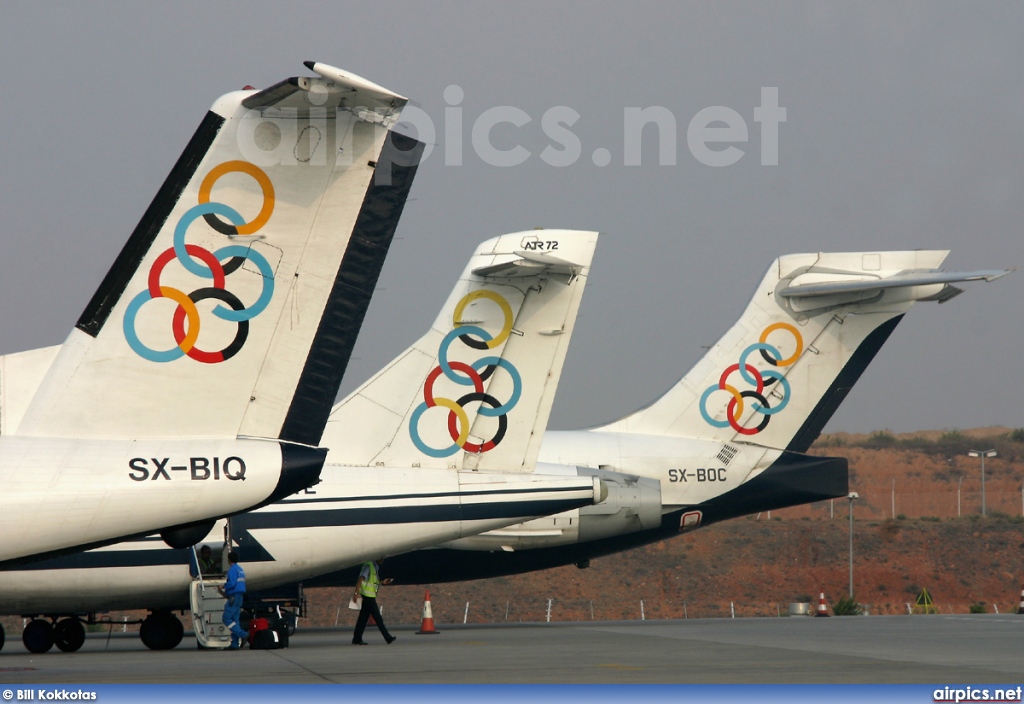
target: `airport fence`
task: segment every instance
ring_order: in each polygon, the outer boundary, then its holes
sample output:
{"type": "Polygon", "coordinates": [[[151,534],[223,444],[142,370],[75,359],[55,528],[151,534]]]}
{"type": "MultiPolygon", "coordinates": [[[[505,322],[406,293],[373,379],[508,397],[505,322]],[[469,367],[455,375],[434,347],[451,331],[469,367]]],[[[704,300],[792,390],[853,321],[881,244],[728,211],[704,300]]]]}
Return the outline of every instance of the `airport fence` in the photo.
{"type": "MultiPolygon", "coordinates": [[[[442,630],[446,624],[554,623],[599,621],[790,617],[790,603],[722,601],[681,601],[661,599],[637,599],[627,603],[608,600],[572,599],[522,597],[501,602],[480,600],[436,600],[431,603],[435,627],[442,630]]],[[[422,603],[416,604],[407,599],[388,597],[384,606],[384,617],[389,626],[421,625],[422,603]]],[[[862,604],[863,615],[886,615],[923,614],[923,608],[915,606],[915,596],[909,595],[904,599],[897,597],[892,601],[862,604]]],[[[936,614],[969,614],[977,604],[940,601],[934,604],[936,614]]],[[[1015,613],[1018,604],[1012,601],[1014,595],[1008,592],[1003,603],[985,604],[984,610],[989,613],[1015,613]]],[[[356,614],[340,608],[338,626],[354,624],[356,614]]],[[[818,604],[810,602],[809,612],[812,618],[818,604]]],[[[311,620],[310,625],[335,625],[335,623],[317,623],[311,620]]],[[[827,606],[831,614],[831,601],[827,606]]]]}
{"type": "MultiPolygon", "coordinates": [[[[932,491],[902,490],[898,482],[888,485],[877,483],[859,486],[851,482],[850,489],[860,494],[854,503],[855,519],[920,518],[951,518],[981,516],[983,507],[981,490],[958,489],[956,485],[932,491]]],[[[835,520],[847,520],[849,508],[848,499],[840,498],[759,514],[761,520],[777,517],[785,519],[805,518],[835,520]]],[[[1014,490],[1001,489],[985,491],[984,509],[987,516],[1024,517],[1024,485],[1014,490]]]]}

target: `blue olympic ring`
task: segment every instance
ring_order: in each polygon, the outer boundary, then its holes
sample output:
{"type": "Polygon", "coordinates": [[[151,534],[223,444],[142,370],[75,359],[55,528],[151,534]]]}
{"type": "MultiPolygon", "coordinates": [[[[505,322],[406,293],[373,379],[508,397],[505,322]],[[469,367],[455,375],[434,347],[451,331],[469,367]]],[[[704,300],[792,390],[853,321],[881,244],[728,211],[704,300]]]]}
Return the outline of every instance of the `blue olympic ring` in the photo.
{"type": "Polygon", "coordinates": [[[234,209],[224,204],[213,202],[194,206],[183,214],[176,226],[173,235],[173,245],[177,258],[185,269],[194,275],[204,278],[213,278],[213,272],[206,266],[198,264],[187,252],[185,246],[186,233],[191,223],[201,216],[208,214],[215,214],[222,215],[237,227],[245,224],[244,218],[234,209]]]}
{"type": "Polygon", "coordinates": [[[455,328],[445,335],[439,347],[438,362],[446,378],[461,385],[470,386],[474,385],[474,381],[470,377],[456,373],[451,367],[447,359],[448,349],[453,340],[462,335],[469,333],[481,337],[485,342],[491,340],[492,336],[485,330],[477,326],[463,325],[455,328]]]}
{"type": "Polygon", "coordinates": [[[749,384],[756,387],[759,381],[749,374],[746,368],[746,361],[748,356],[755,351],[759,350],[763,350],[773,355],[776,360],[782,359],[780,352],[777,348],[766,343],[754,343],[746,348],[739,357],[739,370],[742,378],[749,384]]]}
{"type": "Polygon", "coordinates": [[[409,423],[410,437],[417,449],[427,456],[435,458],[442,458],[447,457],[455,453],[460,449],[458,444],[454,442],[451,446],[441,449],[434,449],[424,443],[416,429],[418,426],[419,420],[423,413],[429,408],[425,402],[421,402],[411,414],[409,423]]]}
{"type": "Polygon", "coordinates": [[[185,352],[177,345],[167,350],[153,350],[140,341],[135,330],[135,320],[138,312],[144,304],[153,299],[147,288],[135,296],[129,303],[123,319],[123,330],[127,343],[138,355],[149,361],[164,363],[176,360],[184,356],[185,352]]]}
{"type": "Polygon", "coordinates": [[[506,403],[496,408],[489,408],[481,405],[478,410],[478,414],[488,417],[497,417],[507,413],[515,407],[520,399],[522,388],[521,378],[517,370],[511,363],[504,359],[492,356],[479,360],[471,365],[477,372],[482,372],[487,366],[496,366],[506,369],[513,381],[513,393],[506,403]]]}
{"type": "Polygon", "coordinates": [[[762,405],[755,401],[752,405],[754,411],[759,412],[765,415],[773,415],[783,410],[787,406],[791,396],[789,383],[785,376],[779,372],[772,370],[764,370],[759,373],[764,377],[770,377],[776,379],[778,383],[782,386],[784,393],[783,397],[777,406],[769,408],[760,406],[762,405]]]}
{"type": "Polygon", "coordinates": [[[704,420],[710,425],[717,428],[725,428],[730,426],[728,420],[722,421],[717,421],[708,414],[706,408],[706,404],[707,400],[712,393],[716,391],[723,390],[717,385],[712,385],[705,390],[700,399],[699,406],[699,410],[704,420]]]}
{"type": "Polygon", "coordinates": [[[274,273],[269,263],[263,255],[249,247],[238,245],[230,245],[216,250],[213,254],[219,261],[224,262],[235,257],[241,257],[249,259],[257,266],[263,278],[264,285],[260,297],[250,306],[237,311],[218,305],[212,312],[226,321],[237,322],[252,319],[261,313],[269,304],[274,292],[274,273]]]}

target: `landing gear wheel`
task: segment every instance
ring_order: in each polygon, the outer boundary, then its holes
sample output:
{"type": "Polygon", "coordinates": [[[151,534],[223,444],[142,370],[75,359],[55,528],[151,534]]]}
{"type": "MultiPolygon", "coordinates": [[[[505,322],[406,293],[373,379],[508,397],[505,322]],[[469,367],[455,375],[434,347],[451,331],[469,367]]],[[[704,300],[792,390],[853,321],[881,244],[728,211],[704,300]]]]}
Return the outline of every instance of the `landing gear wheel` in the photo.
{"type": "Polygon", "coordinates": [[[140,629],[140,638],[146,647],[153,650],[167,650],[175,648],[182,640],[184,632],[184,628],[180,620],[170,612],[164,611],[158,611],[152,613],[144,619],[140,629]]]}
{"type": "Polygon", "coordinates": [[[80,649],[85,641],[85,629],[81,622],[75,618],[65,618],[58,622],[54,628],[54,639],[55,643],[60,650],[64,652],[74,652],[80,649]]]}
{"type": "Polygon", "coordinates": [[[48,621],[41,619],[35,619],[28,624],[24,629],[22,639],[25,646],[30,652],[39,654],[44,653],[50,650],[54,644],[54,631],[52,625],[48,621]]]}
{"type": "Polygon", "coordinates": [[[178,646],[182,641],[184,633],[184,627],[180,620],[172,614],[168,613],[166,616],[167,621],[167,649],[172,649],[178,646]]]}

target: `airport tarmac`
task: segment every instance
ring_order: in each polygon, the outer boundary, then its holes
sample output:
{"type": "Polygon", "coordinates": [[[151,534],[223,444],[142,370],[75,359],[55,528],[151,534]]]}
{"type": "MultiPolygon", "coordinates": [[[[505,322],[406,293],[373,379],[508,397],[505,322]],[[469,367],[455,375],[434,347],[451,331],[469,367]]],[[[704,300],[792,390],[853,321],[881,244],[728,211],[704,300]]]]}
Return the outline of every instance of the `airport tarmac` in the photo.
{"type": "Polygon", "coordinates": [[[1024,682],[1024,615],[889,616],[813,618],[715,619],[462,626],[439,626],[440,635],[416,635],[412,627],[392,629],[399,640],[386,646],[376,629],[367,632],[368,647],[351,646],[351,629],[299,629],[286,649],[267,651],[200,651],[189,635],[176,650],[149,652],[133,634],[91,634],[79,653],[30,654],[11,633],[0,655],[0,683],[37,684],[181,683],[219,683],[546,683],[937,683],[992,682],[1015,686],[1024,682]]]}

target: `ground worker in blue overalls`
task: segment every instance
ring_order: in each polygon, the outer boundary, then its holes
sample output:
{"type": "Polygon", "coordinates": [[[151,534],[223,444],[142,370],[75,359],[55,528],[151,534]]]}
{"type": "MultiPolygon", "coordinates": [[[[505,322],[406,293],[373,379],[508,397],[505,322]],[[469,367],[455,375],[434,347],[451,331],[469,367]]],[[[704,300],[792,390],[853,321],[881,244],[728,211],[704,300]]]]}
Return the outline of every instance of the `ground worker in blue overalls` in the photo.
{"type": "Polygon", "coordinates": [[[223,614],[223,623],[229,630],[232,636],[229,650],[239,650],[248,638],[247,632],[241,628],[239,620],[246,587],[245,574],[238,562],[237,552],[232,551],[227,555],[230,565],[225,584],[217,589],[227,598],[223,614]]]}

